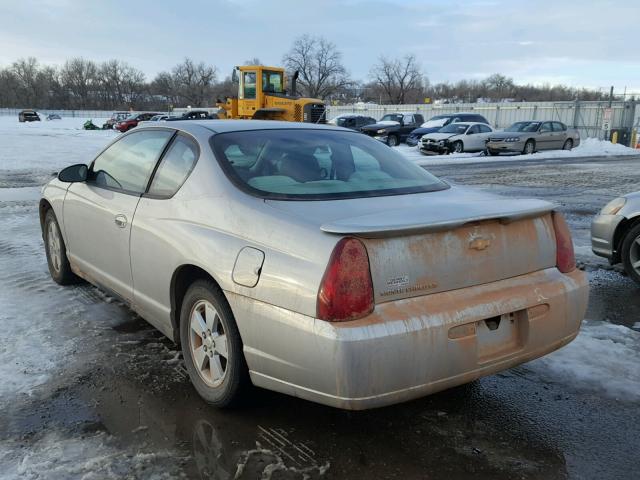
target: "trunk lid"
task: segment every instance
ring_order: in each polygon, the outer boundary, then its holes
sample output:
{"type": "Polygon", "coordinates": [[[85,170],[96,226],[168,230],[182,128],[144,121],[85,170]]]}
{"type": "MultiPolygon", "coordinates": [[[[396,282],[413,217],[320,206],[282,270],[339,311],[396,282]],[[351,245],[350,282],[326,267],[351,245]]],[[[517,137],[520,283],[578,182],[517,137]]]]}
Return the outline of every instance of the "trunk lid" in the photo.
{"type": "Polygon", "coordinates": [[[325,202],[276,202],[278,207],[303,216],[309,221],[314,221],[323,232],[344,236],[357,236],[365,245],[369,258],[376,303],[452,290],[492,282],[525,274],[555,266],[556,258],[555,234],[551,217],[552,204],[538,200],[514,200],[453,188],[444,191],[425,194],[325,202]]]}

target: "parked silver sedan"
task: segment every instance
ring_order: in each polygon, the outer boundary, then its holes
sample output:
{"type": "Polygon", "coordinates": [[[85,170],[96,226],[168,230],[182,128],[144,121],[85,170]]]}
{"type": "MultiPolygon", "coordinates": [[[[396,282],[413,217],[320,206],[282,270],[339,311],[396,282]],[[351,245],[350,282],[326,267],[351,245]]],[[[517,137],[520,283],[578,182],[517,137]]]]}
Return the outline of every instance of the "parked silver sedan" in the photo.
{"type": "Polygon", "coordinates": [[[593,220],[591,227],[592,250],[596,255],[607,258],[611,264],[622,263],[626,272],[631,278],[640,284],[640,192],[635,192],[615,199],[608,203],[593,220]]]}
{"type": "Polygon", "coordinates": [[[50,274],[61,285],[83,278],[117,296],[167,336],[180,343],[192,383],[206,402],[223,407],[239,399],[249,384],[348,409],[372,408],[415,398],[497,372],[548,353],[570,342],[577,334],[587,305],[588,287],[584,273],[576,269],[571,238],[563,217],[544,201],[503,199],[450,186],[370,137],[338,127],[268,121],[207,120],[140,127],[117,138],[89,164],[69,166],[43,188],[40,213],[50,274]]]}
{"type": "Polygon", "coordinates": [[[486,145],[487,151],[490,155],[497,155],[501,153],[514,153],[531,154],[537,151],[559,149],[570,150],[580,144],[580,135],[576,129],[569,128],[561,122],[555,121],[524,121],[515,123],[501,132],[491,134],[486,145]]]}

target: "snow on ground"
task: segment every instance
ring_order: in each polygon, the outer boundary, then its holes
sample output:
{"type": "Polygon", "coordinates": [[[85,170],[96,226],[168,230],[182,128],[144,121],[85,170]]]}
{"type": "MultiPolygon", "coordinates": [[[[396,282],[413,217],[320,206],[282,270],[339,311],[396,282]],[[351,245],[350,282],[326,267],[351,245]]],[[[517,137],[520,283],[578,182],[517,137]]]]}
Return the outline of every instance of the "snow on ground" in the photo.
{"type": "Polygon", "coordinates": [[[18,459],[14,459],[13,452],[0,444],[0,477],[4,480],[12,480],[63,479],[74,478],[89,480],[124,479],[128,478],[163,479],[177,478],[179,470],[175,455],[167,452],[124,454],[105,433],[72,438],[67,438],[54,431],[45,433],[36,443],[31,446],[30,451],[18,459]]]}
{"type": "Polygon", "coordinates": [[[601,391],[615,398],[630,400],[640,400],[640,333],[625,326],[598,321],[584,320],[579,336],[572,343],[551,354],[531,362],[529,366],[552,380],[586,389],[601,391]]]}
{"type": "Polygon", "coordinates": [[[468,153],[445,155],[423,155],[417,147],[411,147],[404,145],[396,147],[401,154],[421,166],[440,165],[486,162],[510,162],[531,159],[550,159],[573,158],[601,156],[640,156],[640,150],[631,148],[594,138],[582,139],[579,146],[571,150],[556,150],[539,152],[529,155],[509,155],[487,156],[480,153],[468,153]]]}
{"type": "MultiPolygon", "coordinates": [[[[119,133],[114,130],[97,130],[93,131],[83,130],[82,126],[88,118],[64,118],[59,120],[19,123],[17,117],[7,116],[0,116],[0,187],[7,186],[7,172],[10,179],[22,179],[23,184],[42,184],[54,172],[74,163],[82,162],[87,163],[119,133]]],[[[94,124],[101,126],[106,119],[93,119],[94,124]]]]}

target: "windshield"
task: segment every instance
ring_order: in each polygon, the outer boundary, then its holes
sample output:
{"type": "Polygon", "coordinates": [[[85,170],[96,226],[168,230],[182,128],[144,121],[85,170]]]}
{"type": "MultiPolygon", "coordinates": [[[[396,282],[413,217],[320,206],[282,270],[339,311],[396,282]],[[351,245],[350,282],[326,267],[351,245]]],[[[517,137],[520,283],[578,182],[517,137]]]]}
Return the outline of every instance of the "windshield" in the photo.
{"type": "Polygon", "coordinates": [[[401,122],[402,118],[402,115],[398,114],[385,114],[380,120],[380,122],[386,121],[390,121],[401,122]]]}
{"type": "Polygon", "coordinates": [[[449,117],[445,116],[435,116],[430,119],[426,122],[421,125],[422,128],[428,128],[439,127],[444,126],[446,122],[449,117]]]}
{"type": "Polygon", "coordinates": [[[333,123],[339,126],[343,127],[347,125],[353,125],[354,121],[354,117],[339,117],[333,120],[335,120],[333,123]]]}
{"type": "Polygon", "coordinates": [[[437,132],[440,133],[445,133],[464,134],[468,128],[468,125],[455,123],[452,123],[442,128],[437,132]]]}
{"type": "Polygon", "coordinates": [[[324,199],[355,198],[427,192],[449,188],[446,184],[385,145],[359,133],[300,129],[269,130],[233,132],[214,135],[211,139],[211,145],[220,164],[234,184],[251,194],[264,198],[313,200],[324,199]]]}
{"type": "Polygon", "coordinates": [[[279,72],[270,71],[264,70],[262,73],[262,84],[263,92],[272,93],[283,93],[283,73],[279,72]]]}
{"type": "Polygon", "coordinates": [[[536,132],[541,122],[517,122],[512,125],[504,130],[506,132],[536,132]]]}

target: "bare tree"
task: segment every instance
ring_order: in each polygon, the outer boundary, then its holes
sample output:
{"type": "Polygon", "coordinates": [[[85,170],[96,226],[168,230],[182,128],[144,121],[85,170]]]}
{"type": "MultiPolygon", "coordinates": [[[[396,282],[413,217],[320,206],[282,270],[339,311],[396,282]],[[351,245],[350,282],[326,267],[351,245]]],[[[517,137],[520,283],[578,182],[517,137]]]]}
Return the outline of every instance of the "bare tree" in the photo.
{"type": "Polygon", "coordinates": [[[98,69],[97,65],[92,61],[79,57],[66,61],[61,70],[61,80],[71,96],[71,106],[77,108],[92,108],[95,104],[95,97],[99,91],[98,69]]]}
{"type": "Polygon", "coordinates": [[[104,103],[112,108],[122,108],[133,107],[139,100],[143,93],[145,85],[145,77],[143,73],[124,62],[117,60],[109,60],[101,65],[99,69],[99,77],[101,84],[104,103]]]}
{"type": "Polygon", "coordinates": [[[213,103],[212,95],[212,88],[217,79],[217,71],[214,66],[206,65],[204,62],[196,63],[190,58],[186,58],[183,62],[175,66],[172,71],[173,83],[180,97],[184,98],[190,105],[201,107],[209,105],[213,103]]]}
{"type": "Polygon", "coordinates": [[[408,55],[401,59],[388,59],[387,57],[381,56],[378,63],[371,68],[370,75],[374,81],[383,91],[389,102],[396,104],[404,104],[411,94],[415,97],[416,93],[422,94],[424,80],[418,63],[414,55],[408,55]]]}
{"type": "Polygon", "coordinates": [[[295,40],[290,50],[283,57],[283,63],[290,72],[299,71],[299,83],[302,93],[310,97],[324,99],[332,96],[352,83],[342,62],[342,55],[333,43],[321,37],[316,37],[304,35],[295,40]]]}

